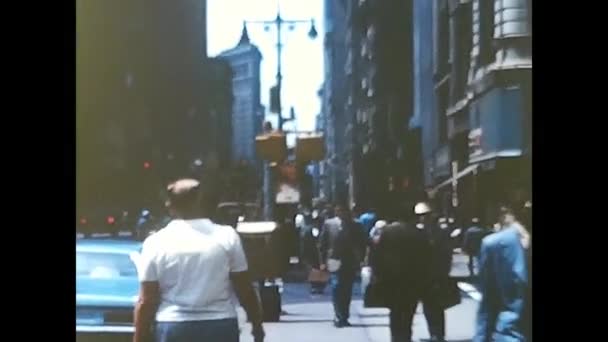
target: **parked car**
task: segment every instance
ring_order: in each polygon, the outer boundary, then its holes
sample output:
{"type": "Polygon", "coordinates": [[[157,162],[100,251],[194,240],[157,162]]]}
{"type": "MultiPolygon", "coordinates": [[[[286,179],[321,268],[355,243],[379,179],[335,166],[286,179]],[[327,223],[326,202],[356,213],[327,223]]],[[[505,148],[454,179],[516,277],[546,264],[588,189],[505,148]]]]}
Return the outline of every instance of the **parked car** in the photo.
{"type": "Polygon", "coordinates": [[[133,322],[133,310],[138,297],[139,285],[137,274],[136,261],[142,246],[141,242],[125,239],[112,238],[108,239],[78,239],[76,245],[76,327],[77,341],[131,341],[134,329],[133,322]]]}

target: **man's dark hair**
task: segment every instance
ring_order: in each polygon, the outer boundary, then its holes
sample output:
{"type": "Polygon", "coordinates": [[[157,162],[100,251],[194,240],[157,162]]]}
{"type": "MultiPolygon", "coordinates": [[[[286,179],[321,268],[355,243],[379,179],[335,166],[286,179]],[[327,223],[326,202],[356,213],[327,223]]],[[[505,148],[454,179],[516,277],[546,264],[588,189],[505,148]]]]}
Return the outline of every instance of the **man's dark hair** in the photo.
{"type": "Polygon", "coordinates": [[[192,179],[181,179],[170,184],[167,188],[169,206],[180,213],[191,212],[199,207],[201,194],[199,181],[192,179]]]}

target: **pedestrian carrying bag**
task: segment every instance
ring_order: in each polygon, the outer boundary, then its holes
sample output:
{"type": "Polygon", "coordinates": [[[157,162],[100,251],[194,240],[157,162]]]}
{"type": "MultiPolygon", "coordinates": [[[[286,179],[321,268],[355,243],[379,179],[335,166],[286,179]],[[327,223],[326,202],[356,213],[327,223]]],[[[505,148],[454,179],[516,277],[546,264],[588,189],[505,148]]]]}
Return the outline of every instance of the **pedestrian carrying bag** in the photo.
{"type": "Polygon", "coordinates": [[[385,294],[382,288],[382,283],[380,282],[378,277],[373,274],[373,270],[369,267],[364,267],[361,272],[361,284],[364,291],[364,306],[367,308],[383,308],[388,307],[386,299],[385,294]]]}
{"type": "Polygon", "coordinates": [[[281,295],[279,290],[279,286],[272,284],[264,284],[260,289],[260,297],[263,310],[263,320],[266,322],[277,322],[280,320],[281,310],[281,295]]]}
{"type": "Polygon", "coordinates": [[[329,279],[330,275],[329,272],[320,270],[318,269],[312,268],[309,273],[308,280],[309,282],[316,283],[327,283],[329,279]]]}
{"type": "Polygon", "coordinates": [[[361,269],[361,288],[363,293],[371,281],[372,274],[372,270],[370,266],[366,266],[361,269]]]}
{"type": "Polygon", "coordinates": [[[337,259],[334,259],[330,258],[329,260],[328,258],[327,268],[329,272],[337,272],[341,267],[341,261],[337,259]]]}
{"type": "Polygon", "coordinates": [[[461,294],[457,284],[456,280],[450,277],[447,282],[446,281],[442,289],[440,289],[441,306],[448,309],[457,305],[461,304],[461,294]]]}

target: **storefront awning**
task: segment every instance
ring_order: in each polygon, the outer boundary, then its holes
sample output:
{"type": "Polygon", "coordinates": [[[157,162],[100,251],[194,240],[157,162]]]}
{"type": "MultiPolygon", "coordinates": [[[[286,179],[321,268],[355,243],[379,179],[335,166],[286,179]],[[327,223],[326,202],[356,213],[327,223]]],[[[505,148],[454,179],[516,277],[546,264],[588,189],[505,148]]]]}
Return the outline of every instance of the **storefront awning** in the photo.
{"type": "MultiPolygon", "coordinates": [[[[473,172],[478,168],[478,164],[474,164],[467,167],[461,171],[457,173],[456,177],[456,181],[457,180],[473,172]]],[[[452,183],[454,179],[452,177],[438,185],[430,191],[432,192],[430,193],[435,193],[442,188],[452,183]]]]}

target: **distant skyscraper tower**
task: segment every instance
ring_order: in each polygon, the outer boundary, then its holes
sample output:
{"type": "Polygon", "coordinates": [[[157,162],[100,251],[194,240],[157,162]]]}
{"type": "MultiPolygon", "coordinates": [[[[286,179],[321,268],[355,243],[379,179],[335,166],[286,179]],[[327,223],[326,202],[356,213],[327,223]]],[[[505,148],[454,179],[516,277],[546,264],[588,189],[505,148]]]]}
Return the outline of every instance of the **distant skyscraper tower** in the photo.
{"type": "Polygon", "coordinates": [[[232,157],[234,161],[246,160],[252,165],[257,165],[254,140],[257,134],[261,132],[263,119],[263,108],[260,103],[260,65],[262,56],[258,48],[250,42],[246,28],[244,25],[241,38],[237,46],[221,53],[218,57],[227,60],[233,70],[232,85],[234,99],[232,111],[232,157]]]}

